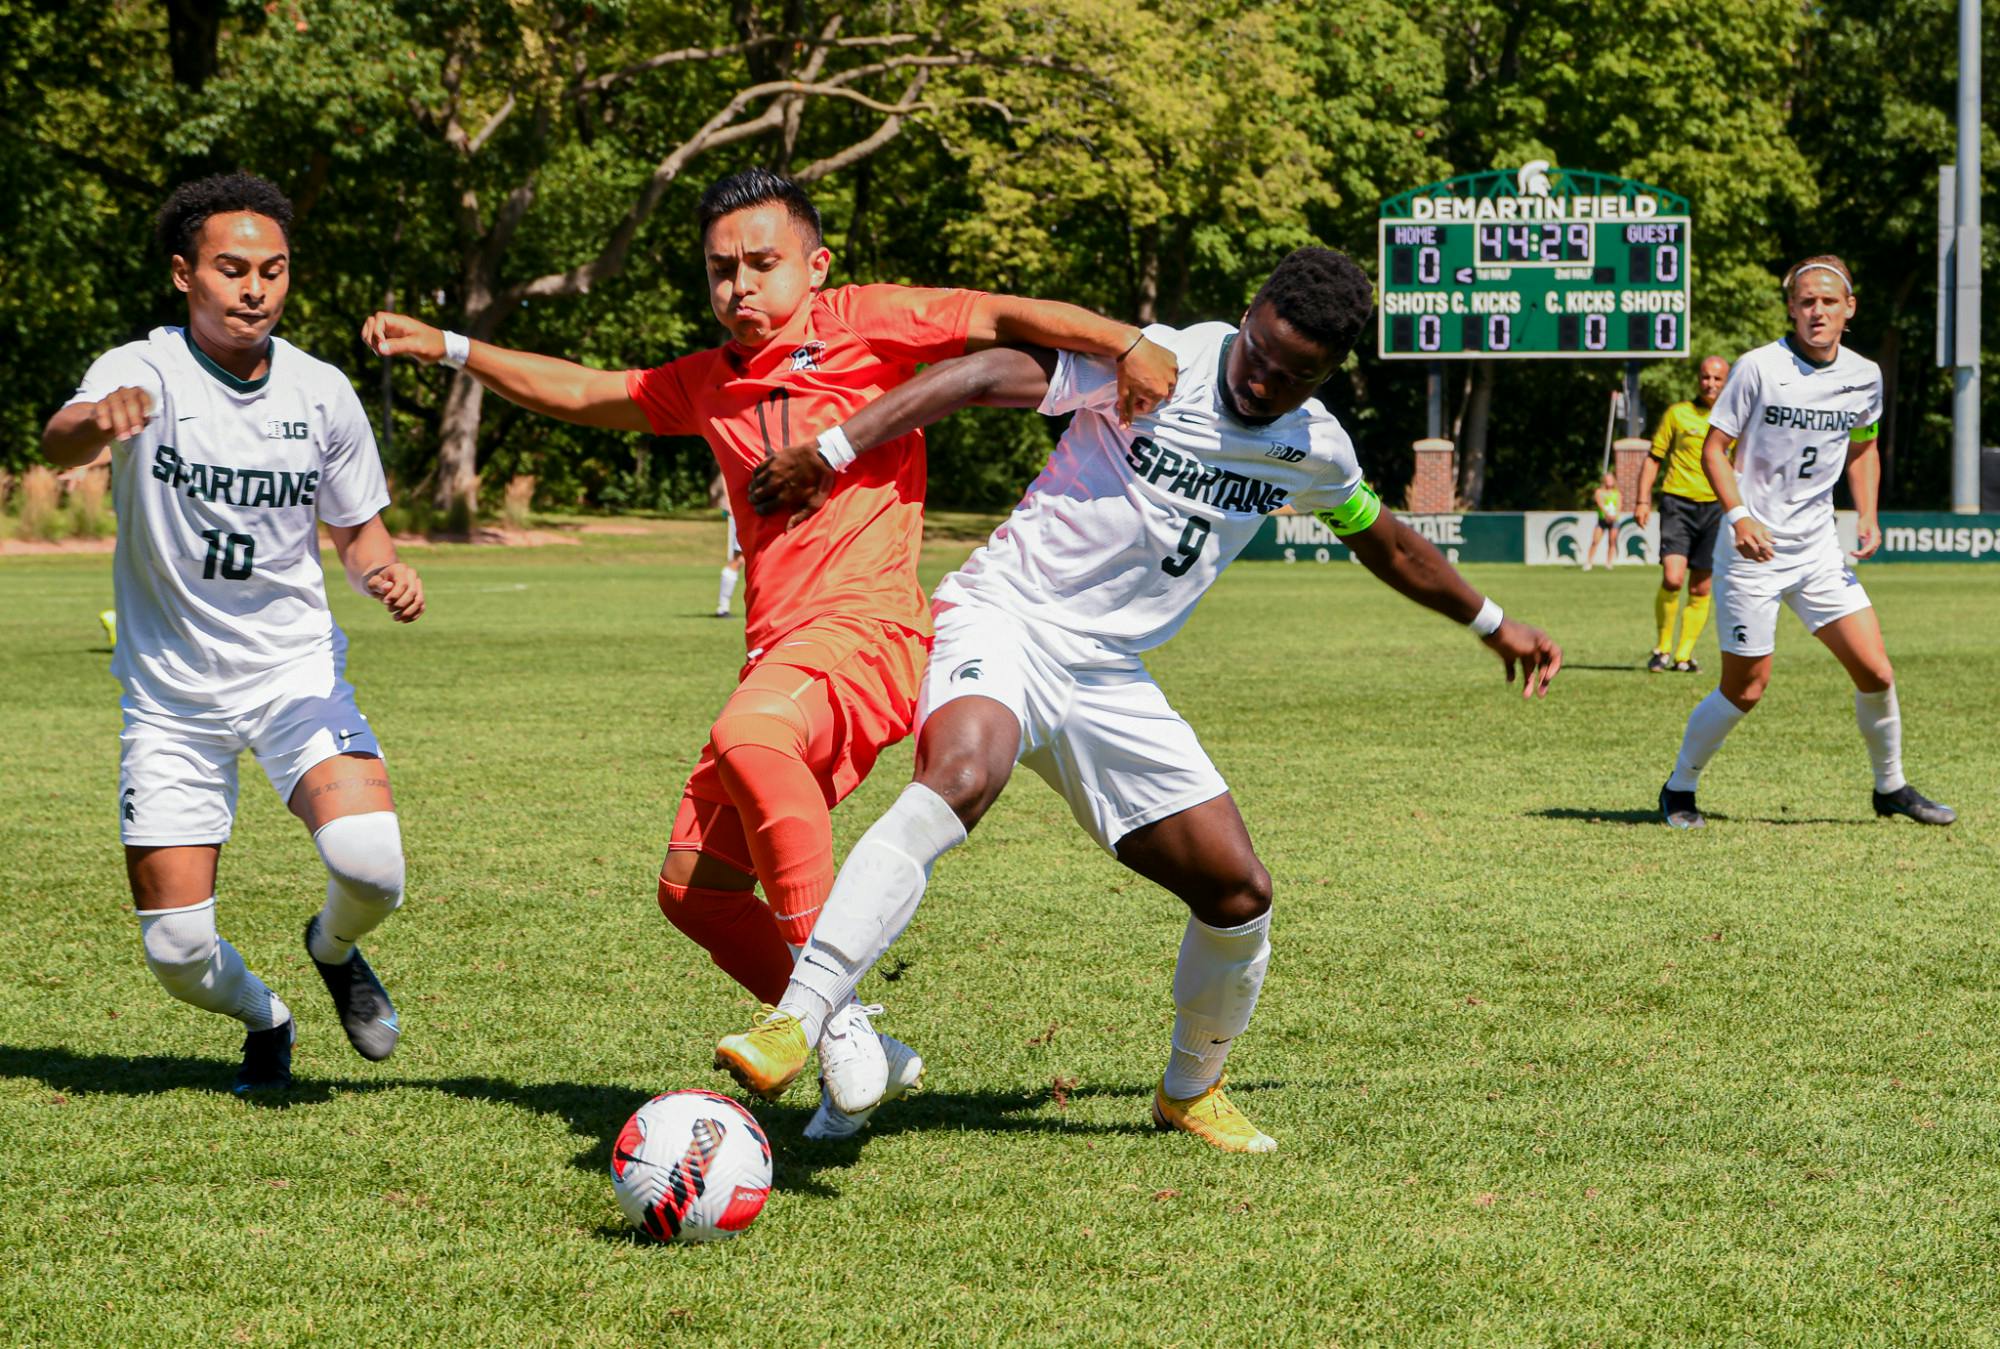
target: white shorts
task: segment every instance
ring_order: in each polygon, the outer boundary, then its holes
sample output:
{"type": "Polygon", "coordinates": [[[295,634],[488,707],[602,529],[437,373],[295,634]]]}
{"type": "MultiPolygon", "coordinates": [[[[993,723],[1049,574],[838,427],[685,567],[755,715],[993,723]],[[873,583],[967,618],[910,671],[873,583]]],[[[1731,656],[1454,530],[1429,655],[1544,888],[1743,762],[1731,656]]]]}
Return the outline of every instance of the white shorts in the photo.
{"type": "Polygon", "coordinates": [[[1810,633],[1872,604],[1836,538],[1794,554],[1780,553],[1768,563],[1751,562],[1735,552],[1730,534],[1724,530],[1717,544],[1714,592],[1719,644],[1723,652],[1756,659],[1774,651],[1777,616],[1781,604],[1791,607],[1810,633]]]}
{"type": "Polygon", "coordinates": [[[223,843],[230,835],[237,795],[237,757],[246,749],[254,754],[281,800],[287,803],[301,778],[315,766],[339,754],[383,755],[367,719],[357,710],[352,686],[321,663],[319,675],[300,688],[300,681],[265,705],[242,712],[189,716],[123,705],[119,805],[121,841],[128,846],[179,846],[223,843]]]}
{"type": "Polygon", "coordinates": [[[936,636],[919,701],[917,728],[933,711],[962,696],[982,696],[1000,702],[1012,712],[1022,728],[1017,760],[1037,773],[1068,802],[1075,818],[1100,845],[1115,855],[1118,840],[1134,830],[1225,794],[1229,789],[1188,723],[1173,710],[1142,661],[984,605],[957,604],[938,612],[936,636]]]}

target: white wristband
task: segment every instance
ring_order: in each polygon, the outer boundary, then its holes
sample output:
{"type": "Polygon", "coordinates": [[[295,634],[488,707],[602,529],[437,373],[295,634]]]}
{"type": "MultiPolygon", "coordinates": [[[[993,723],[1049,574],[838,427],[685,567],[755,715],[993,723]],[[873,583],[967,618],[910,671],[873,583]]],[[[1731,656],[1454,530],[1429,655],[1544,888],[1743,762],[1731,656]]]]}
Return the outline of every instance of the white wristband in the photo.
{"type": "Polygon", "coordinates": [[[464,335],[453,331],[447,331],[442,334],[444,351],[441,362],[451,368],[456,369],[462,368],[470,357],[470,339],[464,335]]]}
{"type": "Polygon", "coordinates": [[[1734,524],[1741,520],[1751,516],[1751,512],[1746,505],[1739,504],[1738,506],[1727,511],[1723,516],[1723,525],[1733,528],[1734,524]]]}
{"type": "Polygon", "coordinates": [[[831,469],[837,473],[845,471],[856,459],[858,453],[851,444],[842,427],[837,425],[818,435],[818,452],[831,469]]]}
{"type": "Polygon", "coordinates": [[[1483,638],[1492,634],[1501,626],[1504,616],[1502,609],[1490,598],[1486,598],[1478,612],[1468,625],[1477,636],[1483,638]]]}

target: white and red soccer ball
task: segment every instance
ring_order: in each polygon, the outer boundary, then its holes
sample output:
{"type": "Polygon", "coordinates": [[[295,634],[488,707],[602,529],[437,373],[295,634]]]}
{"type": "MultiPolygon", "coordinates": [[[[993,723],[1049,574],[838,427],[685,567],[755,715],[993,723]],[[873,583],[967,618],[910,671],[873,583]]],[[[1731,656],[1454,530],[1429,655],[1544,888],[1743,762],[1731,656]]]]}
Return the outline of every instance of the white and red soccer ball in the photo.
{"type": "Polygon", "coordinates": [[[772,1156],[768,1139],[757,1121],[737,1102],[708,1090],[687,1090],[658,1095],[641,1106],[623,1126],[614,1144],[610,1167],[618,1203],[630,1222],[658,1240],[698,1242],[733,1238],[746,1228],[764,1208],[772,1182],[772,1156]]]}

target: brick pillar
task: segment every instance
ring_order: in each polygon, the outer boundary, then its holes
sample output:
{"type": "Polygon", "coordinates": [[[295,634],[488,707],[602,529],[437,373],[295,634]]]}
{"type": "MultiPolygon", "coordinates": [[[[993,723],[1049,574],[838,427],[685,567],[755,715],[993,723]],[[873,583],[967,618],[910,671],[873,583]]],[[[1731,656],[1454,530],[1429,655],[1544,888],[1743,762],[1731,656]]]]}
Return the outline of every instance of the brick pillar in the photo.
{"type": "Polygon", "coordinates": [[[1451,440],[1438,438],[1427,438],[1414,441],[1415,469],[1408,492],[1406,511],[1411,514],[1449,514],[1456,508],[1455,446],[1451,440]]]}
{"type": "Polygon", "coordinates": [[[1642,466],[1651,448],[1651,441],[1641,437],[1624,437],[1613,442],[1615,480],[1620,493],[1624,513],[1631,513],[1637,502],[1638,484],[1642,466]]]}

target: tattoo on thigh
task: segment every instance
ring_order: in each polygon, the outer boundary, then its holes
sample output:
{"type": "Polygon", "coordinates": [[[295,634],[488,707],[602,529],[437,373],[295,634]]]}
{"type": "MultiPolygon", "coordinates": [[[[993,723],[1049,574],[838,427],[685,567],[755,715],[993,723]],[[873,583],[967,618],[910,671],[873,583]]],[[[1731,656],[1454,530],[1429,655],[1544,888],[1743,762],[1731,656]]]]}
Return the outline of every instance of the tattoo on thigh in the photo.
{"type": "Polygon", "coordinates": [[[320,785],[308,793],[307,800],[316,799],[323,795],[345,789],[377,787],[386,790],[390,787],[388,779],[379,777],[340,779],[320,785]]]}

